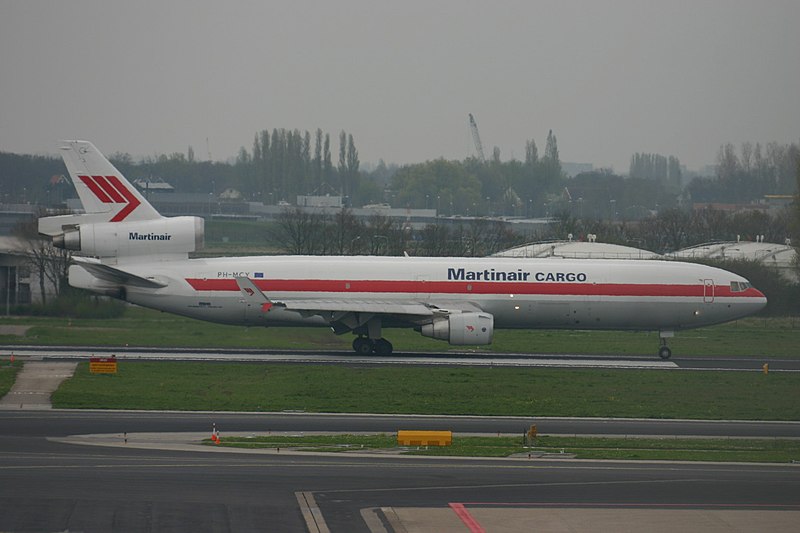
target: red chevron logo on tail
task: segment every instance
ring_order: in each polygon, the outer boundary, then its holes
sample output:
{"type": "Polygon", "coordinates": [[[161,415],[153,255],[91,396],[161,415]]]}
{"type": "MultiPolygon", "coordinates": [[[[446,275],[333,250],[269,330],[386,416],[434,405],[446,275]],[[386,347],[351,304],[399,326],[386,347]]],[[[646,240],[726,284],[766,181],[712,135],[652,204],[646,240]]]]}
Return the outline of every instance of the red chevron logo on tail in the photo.
{"type": "Polygon", "coordinates": [[[107,176],[97,175],[93,176],[83,175],[78,175],[80,179],[100,201],[104,203],[127,204],[109,221],[114,222],[118,222],[122,221],[130,215],[141,203],[131,191],[121,182],[117,176],[111,175],[107,176]]]}

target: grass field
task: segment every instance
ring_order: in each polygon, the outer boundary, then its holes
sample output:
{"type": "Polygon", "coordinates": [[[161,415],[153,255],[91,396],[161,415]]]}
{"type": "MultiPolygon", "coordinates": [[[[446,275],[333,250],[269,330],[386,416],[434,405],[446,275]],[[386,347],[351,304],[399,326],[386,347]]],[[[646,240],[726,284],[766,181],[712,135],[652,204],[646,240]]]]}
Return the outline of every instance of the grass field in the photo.
{"type": "MultiPolygon", "coordinates": [[[[402,454],[441,456],[506,457],[517,454],[566,454],[584,459],[667,460],[745,462],[787,462],[800,459],[800,441],[773,439],[710,439],[565,437],[542,436],[535,440],[530,447],[526,447],[522,437],[483,437],[454,435],[452,445],[441,447],[410,447],[398,448],[396,434],[354,435],[339,435],[222,437],[221,446],[253,449],[264,448],[292,448],[305,451],[350,452],[396,449],[402,454]]],[[[211,446],[211,440],[204,441],[211,446]]]]}
{"type": "MultiPolygon", "coordinates": [[[[0,335],[0,345],[20,345],[29,344],[95,346],[164,346],[286,349],[349,350],[353,335],[336,336],[326,328],[249,328],[208,323],[150,310],[131,307],[122,318],[99,320],[35,317],[0,317],[0,324],[31,325],[25,336],[0,335]]],[[[750,318],[723,325],[680,332],[669,342],[675,356],[747,356],[781,358],[800,358],[800,318],[750,318]]],[[[500,352],[562,354],[655,355],[659,342],[656,332],[525,330],[498,330],[492,346],[466,347],[478,353],[500,352]]],[[[452,347],[444,342],[424,338],[414,331],[386,329],[383,335],[392,341],[397,351],[444,352],[465,347],[452,347]]]]}
{"type": "Polygon", "coordinates": [[[353,367],[338,365],[246,364],[161,362],[128,362],[120,360],[118,375],[91,375],[87,363],[80,363],[75,377],[65,382],[52,397],[55,408],[152,409],[231,411],[284,411],[474,415],[679,418],[705,419],[800,420],[800,374],[791,373],[722,372],[527,368],[384,367],[353,367]]]}
{"type": "Polygon", "coordinates": [[[0,398],[7,394],[12,387],[18,373],[22,366],[22,362],[17,361],[10,363],[6,357],[0,359],[0,398]]]}

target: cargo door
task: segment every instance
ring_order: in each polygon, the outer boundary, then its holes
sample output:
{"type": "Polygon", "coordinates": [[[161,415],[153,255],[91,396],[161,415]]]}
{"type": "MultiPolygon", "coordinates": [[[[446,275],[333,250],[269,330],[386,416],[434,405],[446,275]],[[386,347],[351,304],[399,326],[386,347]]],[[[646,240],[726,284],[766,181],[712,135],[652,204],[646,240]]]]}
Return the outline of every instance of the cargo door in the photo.
{"type": "Polygon", "coordinates": [[[713,303],[714,299],[714,295],[715,289],[714,281],[711,279],[703,279],[704,283],[703,298],[704,303],[713,303]]]}

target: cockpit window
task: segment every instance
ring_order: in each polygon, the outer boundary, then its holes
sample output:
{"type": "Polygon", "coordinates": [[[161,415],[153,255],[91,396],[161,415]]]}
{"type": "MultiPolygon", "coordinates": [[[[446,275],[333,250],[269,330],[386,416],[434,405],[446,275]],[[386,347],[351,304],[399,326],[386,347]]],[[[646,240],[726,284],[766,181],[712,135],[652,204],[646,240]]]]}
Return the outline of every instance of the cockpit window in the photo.
{"type": "Polygon", "coordinates": [[[742,292],[748,290],[752,285],[748,282],[731,281],[731,292],[742,292]]]}

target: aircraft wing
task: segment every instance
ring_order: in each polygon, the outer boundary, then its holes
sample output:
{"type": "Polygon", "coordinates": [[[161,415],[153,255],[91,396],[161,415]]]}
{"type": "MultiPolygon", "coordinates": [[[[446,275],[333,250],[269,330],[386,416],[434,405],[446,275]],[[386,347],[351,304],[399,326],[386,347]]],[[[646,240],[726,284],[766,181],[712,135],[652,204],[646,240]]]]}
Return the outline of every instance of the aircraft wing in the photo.
{"type": "Polygon", "coordinates": [[[335,299],[326,300],[320,299],[291,299],[274,304],[284,306],[287,310],[295,312],[306,318],[318,315],[328,323],[336,334],[343,334],[364,326],[375,317],[381,316],[396,321],[418,325],[430,322],[437,311],[425,304],[417,302],[404,302],[394,301],[335,299]]]}
{"type": "Polygon", "coordinates": [[[432,316],[436,310],[422,303],[407,302],[368,300],[363,301],[347,299],[292,299],[277,301],[272,300],[258,288],[252,280],[246,277],[235,277],[244,298],[250,303],[259,305],[268,304],[277,305],[308,316],[325,314],[327,316],[334,314],[361,313],[422,316],[432,316]]]}
{"type": "Polygon", "coordinates": [[[311,315],[330,312],[337,313],[362,313],[421,316],[432,316],[435,311],[423,303],[383,301],[371,300],[367,301],[349,300],[331,300],[285,300],[281,302],[288,310],[293,310],[311,315]]]}
{"type": "Polygon", "coordinates": [[[431,301],[430,306],[434,311],[435,314],[447,314],[463,312],[483,312],[485,311],[472,302],[462,301],[434,300],[436,301],[431,301]]]}
{"type": "Polygon", "coordinates": [[[87,258],[73,256],[72,261],[97,278],[107,282],[122,285],[153,289],[164,288],[166,284],[149,278],[145,278],[95,261],[87,258]]]}
{"type": "Polygon", "coordinates": [[[443,316],[468,312],[483,312],[478,306],[472,303],[445,300],[434,302],[417,302],[405,300],[364,300],[345,298],[317,298],[313,299],[295,298],[277,300],[271,298],[259,289],[253,281],[246,277],[235,277],[245,302],[253,306],[260,306],[263,312],[270,312],[274,307],[297,313],[305,318],[319,316],[327,322],[338,335],[363,327],[375,317],[381,317],[408,324],[421,325],[430,323],[435,316],[443,316]]]}

